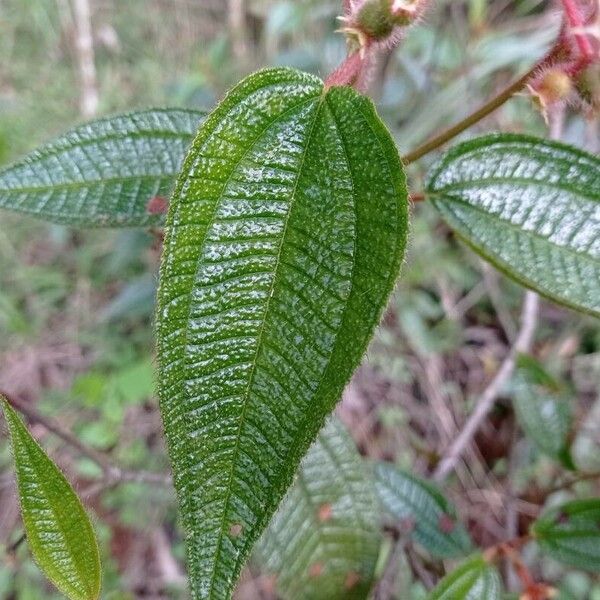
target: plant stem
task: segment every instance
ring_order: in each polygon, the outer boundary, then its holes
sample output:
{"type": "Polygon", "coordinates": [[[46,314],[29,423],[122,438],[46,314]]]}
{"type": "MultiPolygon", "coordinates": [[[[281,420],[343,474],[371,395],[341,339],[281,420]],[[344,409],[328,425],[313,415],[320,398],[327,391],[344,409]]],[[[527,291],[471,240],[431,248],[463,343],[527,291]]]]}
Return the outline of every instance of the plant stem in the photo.
{"type": "Polygon", "coordinates": [[[524,89],[531,76],[542,66],[546,59],[536,64],[517,80],[510,85],[476,111],[455,125],[439,134],[416,149],[402,157],[402,161],[405,165],[409,165],[452,139],[493,112],[511,98],[517,93],[524,89]]]}
{"type": "Polygon", "coordinates": [[[0,396],[4,397],[13,408],[22,414],[31,422],[39,424],[59,438],[64,442],[95,463],[100,467],[103,473],[103,483],[110,485],[121,482],[129,482],[170,485],[170,476],[159,473],[140,471],[131,471],[123,469],[112,462],[108,456],[84,444],[74,435],[69,431],[64,429],[54,421],[42,415],[34,408],[28,404],[0,390],[0,396]]]}
{"type": "MultiPolygon", "coordinates": [[[[584,19],[576,0],[562,0],[563,5],[568,24],[572,29],[579,30],[584,26],[584,19]]],[[[577,32],[573,32],[573,35],[585,62],[589,62],[594,54],[593,49],[589,39],[584,33],[577,32]]]]}

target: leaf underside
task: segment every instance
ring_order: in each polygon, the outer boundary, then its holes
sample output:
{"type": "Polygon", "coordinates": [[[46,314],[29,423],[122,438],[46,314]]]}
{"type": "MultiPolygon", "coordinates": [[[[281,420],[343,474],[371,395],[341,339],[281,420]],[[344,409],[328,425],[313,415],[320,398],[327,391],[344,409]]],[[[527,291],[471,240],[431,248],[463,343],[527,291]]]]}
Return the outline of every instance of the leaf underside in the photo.
{"type": "Polygon", "coordinates": [[[369,101],[347,87],[324,90],[321,80],[286,68],[257,73],[240,83],[207,119],[192,146],[175,189],[168,216],[158,298],[157,329],[161,409],[185,528],[192,593],[195,598],[228,598],[244,561],[285,493],[300,462],[362,356],[398,274],[406,240],[407,220],[407,190],[396,148],[369,101]]]}
{"type": "Polygon", "coordinates": [[[532,533],[543,551],[558,561],[570,566],[595,572],[600,572],[600,498],[575,500],[549,510],[538,519],[532,526],[532,533]]]}
{"type": "Polygon", "coordinates": [[[55,223],[86,227],[140,227],[162,224],[165,215],[148,207],[154,197],[165,203],[172,190],[174,182],[193,137],[205,115],[201,112],[177,109],[154,109],[107,117],[82,125],[30,154],[20,161],[0,170],[0,208],[22,213],[55,223]]]}
{"type": "Polygon", "coordinates": [[[379,463],[375,469],[375,483],[377,495],[384,507],[399,523],[402,528],[418,543],[434,556],[442,558],[448,558],[464,556],[472,550],[472,543],[469,535],[462,524],[457,521],[455,509],[435,486],[387,463],[379,463]]]}
{"type": "Polygon", "coordinates": [[[379,516],[370,478],[352,440],[339,422],[333,418],[321,431],[302,462],[296,481],[257,545],[256,552],[265,573],[275,577],[278,596],[285,600],[360,600],[366,598],[373,581],[380,543],[379,516]]]}
{"type": "Polygon", "coordinates": [[[43,571],[59,590],[72,600],[94,600],[99,597],[101,580],[99,552],[91,523],[76,494],[62,473],[32,437],[20,418],[8,403],[0,397],[0,402],[9,428],[16,470],[18,491],[26,536],[34,558],[43,571]]]}
{"type": "Polygon", "coordinates": [[[442,580],[430,594],[427,600],[499,600],[502,596],[502,587],[499,575],[496,569],[479,556],[477,556],[468,560],[446,576],[442,580]]]}
{"type": "Polygon", "coordinates": [[[429,176],[428,189],[433,203],[446,221],[466,243],[508,275],[524,285],[555,301],[600,317],[600,158],[563,144],[521,135],[499,134],[482,137],[460,144],[449,151],[429,176]]]}

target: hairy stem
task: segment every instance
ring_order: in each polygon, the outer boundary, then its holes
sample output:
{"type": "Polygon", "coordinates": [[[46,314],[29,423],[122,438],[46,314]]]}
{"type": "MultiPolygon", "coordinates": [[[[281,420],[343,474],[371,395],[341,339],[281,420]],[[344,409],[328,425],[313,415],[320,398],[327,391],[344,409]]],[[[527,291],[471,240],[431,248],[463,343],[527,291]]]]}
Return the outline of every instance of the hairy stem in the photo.
{"type": "Polygon", "coordinates": [[[585,25],[584,18],[581,12],[577,0],[562,0],[563,5],[567,21],[570,27],[575,30],[573,34],[575,40],[581,53],[583,59],[587,62],[591,60],[594,54],[592,46],[589,39],[585,34],[578,31],[585,25]]]}

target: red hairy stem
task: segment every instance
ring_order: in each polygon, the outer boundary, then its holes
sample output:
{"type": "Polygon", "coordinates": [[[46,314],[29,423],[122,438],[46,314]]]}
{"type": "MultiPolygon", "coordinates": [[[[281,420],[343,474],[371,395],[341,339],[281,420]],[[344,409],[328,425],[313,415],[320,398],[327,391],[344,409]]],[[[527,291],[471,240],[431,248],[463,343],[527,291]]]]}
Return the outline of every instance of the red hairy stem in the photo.
{"type": "MultiPolygon", "coordinates": [[[[577,0],[562,0],[563,5],[567,21],[571,29],[581,29],[585,24],[585,18],[581,11],[577,0]]],[[[581,53],[582,58],[585,62],[589,62],[593,60],[594,52],[590,41],[585,33],[575,31],[573,34],[575,40],[581,53]]]]}
{"type": "Polygon", "coordinates": [[[347,57],[341,65],[326,78],[325,85],[326,89],[335,86],[354,86],[361,78],[362,72],[366,65],[366,58],[362,56],[360,51],[357,51],[347,57]]]}

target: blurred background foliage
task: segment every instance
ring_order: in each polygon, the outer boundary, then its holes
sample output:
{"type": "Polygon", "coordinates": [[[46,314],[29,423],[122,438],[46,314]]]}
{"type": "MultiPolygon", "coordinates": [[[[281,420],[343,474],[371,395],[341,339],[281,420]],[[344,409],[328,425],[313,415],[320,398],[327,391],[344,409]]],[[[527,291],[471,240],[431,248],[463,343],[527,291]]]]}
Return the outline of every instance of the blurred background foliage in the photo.
{"type": "MultiPolygon", "coordinates": [[[[161,238],[155,231],[76,231],[3,213],[0,222],[0,389],[36,405],[41,414],[57,418],[90,446],[108,453],[118,463],[132,469],[168,471],[153,385],[153,305],[161,238]]],[[[403,276],[371,348],[338,410],[364,456],[387,459],[422,475],[432,468],[514,339],[523,292],[456,242],[425,202],[414,206],[410,249],[403,276]]],[[[240,21],[236,0],[90,0],[100,115],[148,105],[210,108],[243,75],[263,66],[288,65],[326,76],[345,56],[344,38],[335,32],[340,0],[247,0],[240,21]]],[[[539,0],[437,0],[423,23],[412,29],[399,49],[384,57],[372,75],[371,94],[403,153],[463,116],[543,55],[556,33],[558,22],[551,3],[539,0]]],[[[75,23],[70,0],[0,0],[0,165],[81,121],[75,23]]],[[[110,489],[90,490],[99,468],[35,425],[33,429],[95,511],[104,557],[104,599],[185,598],[183,551],[172,491],[167,487],[129,483],[110,489]]],[[[585,480],[555,494],[549,491],[570,477],[562,465],[523,434],[510,403],[511,395],[524,394],[533,366],[524,363],[479,435],[450,492],[474,539],[484,547],[526,527],[543,504],[599,489],[593,480],[585,480]]],[[[579,469],[600,471],[600,329],[598,322],[544,302],[534,352],[570,403],[572,413],[567,435],[573,458],[579,469]]],[[[56,599],[18,540],[22,534],[5,437],[0,442],[0,599],[56,599]]],[[[479,131],[500,130],[545,134],[546,125],[527,97],[520,96],[476,127],[479,131]]],[[[560,586],[563,600],[600,599],[598,579],[543,561],[538,568],[560,586]]],[[[413,573],[425,568],[436,576],[440,563],[424,563],[419,553],[410,551],[399,560],[398,599],[422,599],[425,587],[413,573]]],[[[598,142],[598,127],[572,115],[566,122],[563,139],[592,150],[598,142]]],[[[270,598],[269,585],[255,572],[243,576],[239,597],[270,598]]],[[[424,170],[434,157],[428,157],[409,171],[412,193],[422,190],[424,170]]]]}

